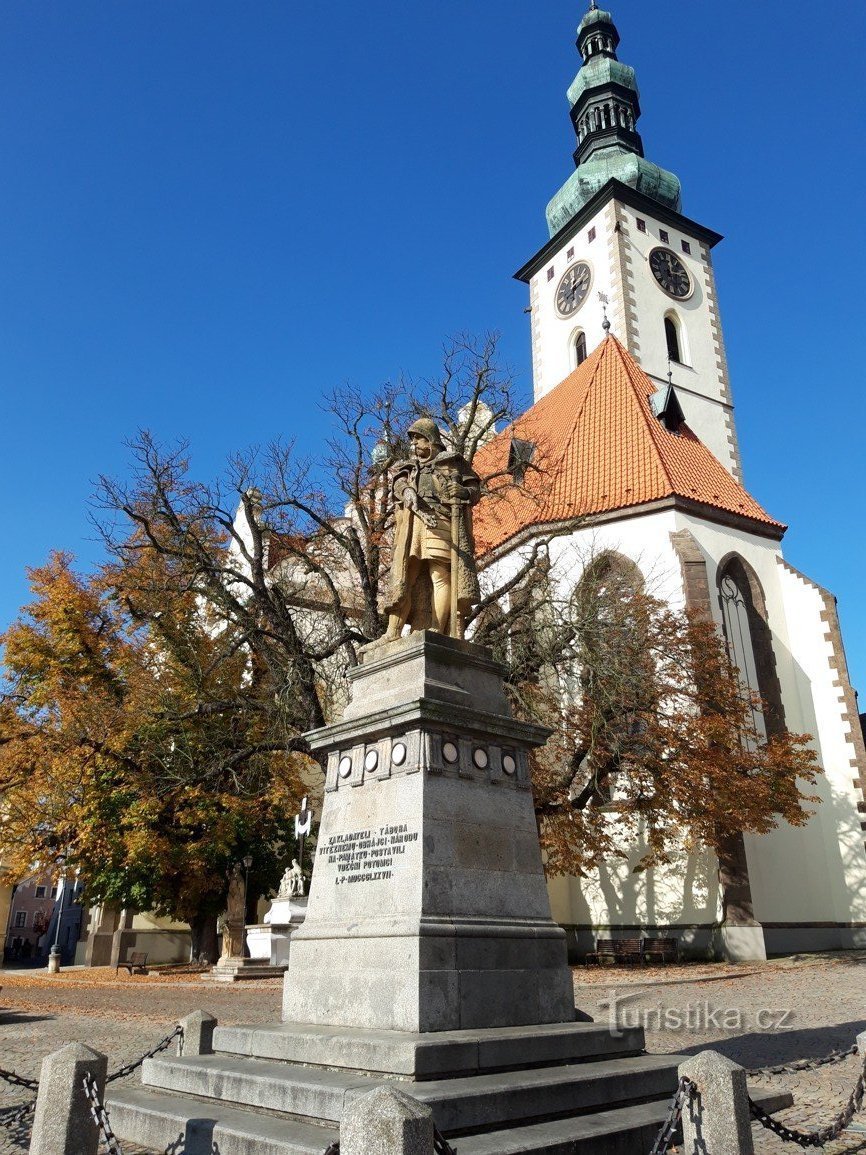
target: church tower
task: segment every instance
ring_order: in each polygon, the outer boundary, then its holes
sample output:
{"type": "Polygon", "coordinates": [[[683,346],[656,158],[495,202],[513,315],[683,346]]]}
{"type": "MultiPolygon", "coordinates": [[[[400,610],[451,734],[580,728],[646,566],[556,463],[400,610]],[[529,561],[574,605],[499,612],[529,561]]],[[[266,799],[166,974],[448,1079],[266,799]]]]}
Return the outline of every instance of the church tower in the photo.
{"type": "Polygon", "coordinates": [[[618,59],[619,35],[610,12],[598,9],[594,3],[578,27],[577,46],[583,63],[567,94],[577,145],[573,155],[576,168],[547,205],[548,242],[515,275],[530,286],[534,391],[537,401],[573,371],[604,340],[606,318],[614,334],[662,391],[667,389],[669,371],[687,424],[738,481],[742,478],[711,254],[721,235],[683,215],[679,178],[646,158],[637,125],[641,112],[635,70],[618,59]]]}
{"type": "Polygon", "coordinates": [[[743,487],[711,255],[721,236],[683,214],[679,178],[647,159],[638,126],[641,110],[635,71],[618,59],[619,35],[611,15],[593,5],[578,27],[577,44],[583,64],[567,93],[576,137],[575,169],[547,205],[548,241],[516,275],[530,286],[535,402],[530,409],[480,450],[475,462],[487,476],[520,480],[476,510],[474,539],[487,565],[512,576],[526,542],[546,536],[547,577],[565,604],[598,559],[674,607],[714,620],[744,683],[764,701],[758,724],[770,738],[785,731],[811,735],[823,772],[815,784],[816,808],[803,825],[781,825],[761,834],[734,831],[715,851],[704,847],[643,872],[641,843],[623,847],[628,859],[606,862],[597,874],[550,880],[554,916],[568,931],[576,957],[593,949],[595,936],[612,932],[677,935],[685,950],[742,960],[795,950],[838,949],[866,946],[866,751],[833,595],[784,559],[781,544],[786,528],[743,487]],[[528,460],[542,467],[530,472],[520,467],[528,460]]]}

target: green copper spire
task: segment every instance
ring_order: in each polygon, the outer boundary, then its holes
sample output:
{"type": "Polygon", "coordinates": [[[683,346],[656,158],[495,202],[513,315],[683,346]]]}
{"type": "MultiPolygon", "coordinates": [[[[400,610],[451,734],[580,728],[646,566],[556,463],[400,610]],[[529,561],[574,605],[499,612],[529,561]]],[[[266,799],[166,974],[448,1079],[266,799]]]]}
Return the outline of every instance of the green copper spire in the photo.
{"type": "Polygon", "coordinates": [[[639,93],[634,70],[616,58],[619,35],[610,12],[599,9],[594,1],[579,25],[576,43],[584,63],[567,93],[578,144],[574,156],[576,170],[552,199],[546,209],[550,236],[556,235],[610,178],[615,178],[668,207],[681,211],[680,184],[676,176],[645,159],[641,137],[635,126],[640,115],[639,93]]]}

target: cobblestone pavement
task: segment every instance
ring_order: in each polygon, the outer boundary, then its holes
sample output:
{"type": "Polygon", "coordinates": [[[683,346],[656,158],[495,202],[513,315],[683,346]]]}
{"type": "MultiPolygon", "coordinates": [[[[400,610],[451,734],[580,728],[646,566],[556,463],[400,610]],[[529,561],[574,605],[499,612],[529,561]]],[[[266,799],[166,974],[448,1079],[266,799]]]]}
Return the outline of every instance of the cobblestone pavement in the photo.
{"type": "MultiPolygon", "coordinates": [[[[765,964],[735,966],[720,964],[658,967],[653,969],[581,967],[574,970],[577,1005],[599,1022],[615,1013],[622,1022],[644,1026],[649,1052],[692,1054],[710,1046],[749,1068],[820,1057],[836,1049],[847,1049],[866,1026],[866,953],[794,957],[765,964]]],[[[190,978],[116,975],[107,968],[93,971],[72,968],[55,977],[39,971],[0,971],[0,1067],[37,1079],[42,1058],[68,1041],[80,1041],[109,1055],[109,1072],[138,1057],[169,1033],[178,1019],[196,1009],[208,1010],[222,1023],[277,1021],[280,1017],[281,983],[275,980],[224,986],[190,978]]],[[[789,1089],[795,1105],[779,1115],[788,1125],[807,1131],[827,1124],[843,1107],[858,1075],[858,1058],[834,1066],[763,1080],[763,1085],[789,1089]]],[[[27,1093],[0,1082],[0,1155],[18,1155],[27,1149],[26,1128],[9,1125],[9,1113],[28,1099],[27,1093]]],[[[823,1149],[829,1155],[866,1152],[866,1133],[851,1132],[823,1149]]],[[[777,1155],[797,1149],[755,1126],[757,1155],[777,1155]]],[[[124,1147],[124,1155],[146,1155],[142,1151],[124,1147]]],[[[866,1114],[856,1121],[866,1127],[866,1114]]]]}
{"type": "MultiPolygon", "coordinates": [[[[650,971],[640,968],[578,968],[575,972],[576,1003],[599,1022],[610,1015],[613,1008],[623,1022],[645,1026],[647,1051],[692,1055],[710,1046],[748,1069],[825,1056],[835,1050],[847,1050],[866,1027],[866,952],[848,952],[831,955],[796,956],[763,964],[658,967],[650,971]]],[[[791,1091],[795,1105],[776,1116],[789,1127],[806,1132],[828,1125],[848,1102],[863,1060],[859,1055],[835,1065],[809,1071],[751,1080],[760,1086],[791,1091]]],[[[781,1155],[799,1149],[754,1124],[754,1136],[757,1155],[781,1155]]],[[[866,1151],[866,1131],[845,1133],[845,1137],[822,1148],[829,1155],[866,1151]]],[[[866,1129],[866,1111],[855,1120],[866,1129]]]]}

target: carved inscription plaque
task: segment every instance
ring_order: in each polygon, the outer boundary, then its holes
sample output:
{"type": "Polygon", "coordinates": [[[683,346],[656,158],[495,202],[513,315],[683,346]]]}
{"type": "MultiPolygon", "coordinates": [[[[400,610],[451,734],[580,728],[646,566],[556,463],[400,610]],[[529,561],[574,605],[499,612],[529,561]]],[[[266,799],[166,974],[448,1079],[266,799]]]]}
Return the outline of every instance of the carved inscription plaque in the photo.
{"type": "Polygon", "coordinates": [[[331,867],[335,867],[334,881],[336,886],[390,880],[406,861],[406,854],[419,839],[418,828],[413,824],[396,823],[360,830],[331,835],[324,844],[318,847],[318,858],[324,858],[331,867]]]}

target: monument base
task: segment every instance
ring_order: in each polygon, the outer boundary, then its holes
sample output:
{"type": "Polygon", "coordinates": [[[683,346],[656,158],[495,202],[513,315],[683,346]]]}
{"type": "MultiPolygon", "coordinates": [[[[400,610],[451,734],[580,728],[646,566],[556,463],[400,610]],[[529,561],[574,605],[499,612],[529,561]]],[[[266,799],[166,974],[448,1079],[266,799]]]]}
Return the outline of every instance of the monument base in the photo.
{"type": "Polygon", "coordinates": [[[284,977],[285,965],[273,966],[259,959],[251,958],[229,958],[220,960],[211,970],[207,977],[212,981],[229,983],[256,979],[284,977]]]}
{"type": "Polygon", "coordinates": [[[352,696],[341,722],[307,735],[313,749],[328,752],[325,796],[306,918],[292,938],[283,1009],[286,1022],[416,1032],[574,1022],[574,998],[563,930],[552,920],[530,788],[528,753],[546,738],[547,730],[513,719],[503,688],[502,669],[481,646],[425,632],[370,647],[351,676],[352,696]]]}

